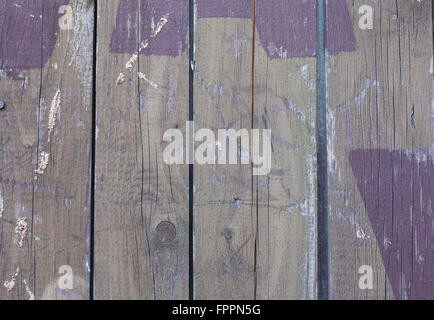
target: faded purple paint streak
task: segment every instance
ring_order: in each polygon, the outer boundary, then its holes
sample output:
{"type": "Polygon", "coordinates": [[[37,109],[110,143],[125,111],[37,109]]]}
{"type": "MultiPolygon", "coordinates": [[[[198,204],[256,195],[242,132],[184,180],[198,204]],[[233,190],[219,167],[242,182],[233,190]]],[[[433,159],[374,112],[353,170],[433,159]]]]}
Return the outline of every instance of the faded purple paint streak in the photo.
{"type": "Polygon", "coordinates": [[[230,0],[198,0],[197,3],[198,18],[217,18],[221,17],[240,18],[252,18],[253,14],[253,0],[236,0],[238,1],[230,0]]]}
{"type": "Polygon", "coordinates": [[[315,0],[299,1],[290,6],[287,1],[281,0],[276,0],[272,1],[266,0],[259,0],[257,3],[257,27],[261,43],[270,58],[289,57],[307,57],[314,56],[316,52],[316,19],[315,0]]]}
{"type": "Polygon", "coordinates": [[[140,37],[140,41],[150,40],[147,48],[142,50],[142,54],[149,55],[164,55],[175,56],[179,55],[185,50],[187,43],[187,37],[189,22],[188,0],[140,0],[140,15],[137,14],[138,8],[138,0],[121,0],[117,13],[116,26],[113,31],[110,46],[110,52],[115,53],[134,53],[138,51],[139,44],[136,38],[140,37]],[[155,27],[162,16],[169,13],[169,21],[163,28],[156,38],[151,38],[152,32],[152,18],[155,27]],[[137,30],[136,25],[142,26],[137,30]]]}
{"type": "Polygon", "coordinates": [[[53,0],[49,1],[39,0],[16,0],[12,1],[4,0],[0,0],[0,24],[1,28],[0,35],[0,69],[17,72],[21,69],[42,68],[51,56],[56,42],[59,29],[58,21],[62,15],[58,13],[60,6],[69,3],[69,0],[53,0]],[[43,19],[39,18],[42,14],[43,19]]]}
{"type": "Polygon", "coordinates": [[[434,198],[434,175],[433,160],[427,152],[420,160],[421,155],[396,151],[391,152],[387,150],[355,150],[350,153],[349,159],[373,229],[377,239],[377,243],[389,278],[395,295],[397,299],[434,299],[434,198]]]}
{"type": "MultiPolygon", "coordinates": [[[[257,0],[257,27],[261,44],[270,58],[295,57],[306,57],[315,56],[316,50],[316,19],[315,0],[293,1],[291,7],[286,0],[257,0]]],[[[141,0],[140,21],[141,26],[140,41],[147,39],[151,33],[151,18],[157,19],[166,13],[170,13],[169,21],[163,30],[142,53],[148,55],[166,55],[175,56],[180,54],[185,50],[188,30],[188,0],[141,0]]],[[[354,51],[357,45],[345,0],[334,0],[328,6],[328,52],[335,55],[343,51],[354,51]]],[[[133,53],[138,51],[137,31],[135,26],[138,21],[137,6],[137,0],[121,0],[117,14],[116,25],[113,32],[109,50],[114,53],[133,53]]],[[[198,18],[253,18],[253,0],[248,0],[197,0],[198,18]]]]}
{"type": "Polygon", "coordinates": [[[327,1],[327,49],[329,54],[336,55],[341,52],[346,52],[355,51],[357,48],[357,44],[353,30],[353,26],[349,14],[347,5],[345,0],[333,0],[331,1],[327,1]]]}

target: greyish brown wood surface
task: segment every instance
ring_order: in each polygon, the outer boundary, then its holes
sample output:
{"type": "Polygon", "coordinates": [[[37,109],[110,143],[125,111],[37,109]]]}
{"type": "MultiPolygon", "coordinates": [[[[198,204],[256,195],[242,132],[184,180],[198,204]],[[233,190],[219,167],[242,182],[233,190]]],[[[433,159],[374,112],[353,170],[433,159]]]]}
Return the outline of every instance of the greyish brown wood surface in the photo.
{"type": "MultiPolygon", "coordinates": [[[[254,2],[242,2],[221,10],[214,4],[199,1],[197,10],[199,18],[195,30],[195,105],[196,128],[211,128],[217,136],[217,129],[241,128],[272,129],[272,141],[271,172],[264,176],[253,176],[250,165],[195,165],[194,170],[195,181],[194,216],[194,245],[195,299],[276,299],[315,298],[316,246],[316,226],[315,111],[315,60],[311,58],[285,58],[271,59],[262,45],[259,32],[253,29],[254,2]],[[238,13],[245,19],[229,18],[225,10],[238,13]]],[[[261,5],[255,11],[260,19],[273,24],[272,32],[279,32],[281,25],[271,22],[273,17],[269,7],[261,5]]],[[[290,3],[281,5],[283,10],[289,10],[290,3]]],[[[240,149],[240,155],[248,151],[240,149]]]]}
{"type": "Polygon", "coordinates": [[[4,206],[0,223],[0,299],[89,299],[89,282],[90,162],[91,149],[92,75],[93,4],[87,1],[71,1],[70,5],[75,17],[70,30],[59,30],[58,21],[62,14],[58,13],[59,8],[65,1],[50,1],[16,2],[16,7],[8,1],[0,1],[2,12],[0,97],[6,106],[0,112],[0,189],[4,206]],[[66,269],[61,269],[66,264],[73,275],[72,283],[66,282],[67,292],[58,281],[66,269]],[[45,169],[37,173],[36,169],[43,167],[38,160],[44,152],[50,155],[45,169]],[[59,105],[53,100],[58,90],[59,105]],[[19,51],[14,43],[19,43],[19,51]]]}
{"type": "MultiPolygon", "coordinates": [[[[272,140],[271,172],[267,175],[254,177],[254,208],[258,220],[257,241],[257,278],[256,299],[316,299],[317,270],[316,181],[316,140],[315,136],[316,96],[315,84],[316,78],[316,60],[312,57],[291,57],[289,53],[282,52],[278,58],[271,59],[259,38],[260,32],[256,29],[254,72],[254,110],[255,128],[264,129],[271,129],[272,140]]],[[[295,11],[294,15],[303,15],[302,10],[283,2],[276,4],[273,12],[263,5],[258,5],[256,10],[259,27],[267,23],[272,33],[278,33],[281,28],[281,21],[274,18],[276,11],[281,11],[284,15],[291,11],[295,11]]],[[[311,35],[304,29],[299,36],[307,38],[311,35]]]]}
{"type": "MultiPolygon", "coordinates": [[[[432,1],[400,0],[143,0],[82,1],[72,0],[0,0],[0,299],[259,299],[389,299],[434,299],[434,230],[433,226],[434,146],[432,1]],[[207,147],[219,157],[222,150],[218,129],[248,129],[249,145],[236,141],[237,164],[197,164],[202,149],[197,150],[192,176],[189,172],[186,122],[193,117],[198,147],[203,146],[200,132],[217,138],[207,147]],[[252,129],[271,129],[271,168],[265,175],[254,175],[254,164],[240,164],[240,158],[254,152],[252,129]],[[168,129],[177,129],[183,136],[182,163],[167,165],[167,146],[172,145],[168,129]],[[365,29],[358,24],[372,7],[373,29],[365,29]],[[321,35],[326,36],[325,50],[316,49],[321,35]],[[327,128],[319,125],[323,111],[327,111],[327,128]],[[325,13],[317,11],[317,4],[327,4],[325,13]],[[327,75],[327,90],[319,81],[327,75]],[[328,163],[328,171],[321,168],[322,162],[328,163]],[[317,188],[328,180],[328,188],[317,188]],[[318,250],[329,242],[329,250],[318,250]],[[329,285],[329,293],[318,290],[329,285]],[[372,269],[372,289],[368,277],[372,269]],[[318,144],[326,136],[328,143],[318,144]]],[[[259,154],[263,153],[263,130],[261,134],[259,154]]]]}
{"type": "MultiPolygon", "coordinates": [[[[165,7],[146,7],[143,1],[123,2],[124,6],[117,1],[101,1],[98,7],[98,28],[96,120],[97,133],[96,142],[95,210],[95,299],[188,299],[188,165],[168,166],[163,161],[163,134],[167,129],[176,127],[183,128],[188,118],[188,59],[185,51],[177,57],[150,55],[154,47],[152,33],[146,33],[154,20],[156,26],[166,14],[165,7]],[[136,60],[134,55],[144,46],[147,38],[151,47],[142,49],[136,60]],[[123,38],[116,38],[118,28],[123,38]],[[130,41],[134,44],[130,47],[123,40],[130,41]],[[118,79],[121,73],[125,75],[125,80],[118,79]],[[126,66],[127,62],[131,62],[130,71],[126,66]],[[146,20],[142,13],[146,11],[146,20]]],[[[188,19],[183,21],[172,21],[169,14],[167,23],[155,37],[164,36],[165,28],[178,23],[185,24],[177,27],[188,29],[188,19]]]]}
{"type": "Polygon", "coordinates": [[[433,298],[432,267],[427,260],[432,256],[432,230],[422,225],[432,223],[432,208],[431,199],[433,190],[428,181],[433,179],[432,159],[432,37],[431,1],[418,2],[412,1],[347,0],[358,46],[356,51],[328,58],[328,115],[330,202],[330,257],[331,299],[388,299],[433,298]],[[373,8],[374,21],[372,30],[363,30],[358,27],[360,16],[358,8],[366,4],[373,8]],[[370,266],[373,271],[374,284],[372,290],[360,290],[358,269],[363,266],[370,266]]]}
{"type": "MultiPolygon", "coordinates": [[[[255,205],[252,198],[253,192],[251,186],[252,178],[250,165],[206,165],[194,166],[194,286],[194,298],[199,299],[253,299],[255,295],[255,272],[257,231],[255,205]]],[[[211,129],[216,135],[218,129],[232,128],[237,130],[251,127],[252,85],[252,19],[238,19],[206,18],[197,20],[195,31],[194,103],[195,111],[195,129],[206,128],[211,129]]],[[[248,11],[250,7],[243,6],[242,10],[248,11]]]]}

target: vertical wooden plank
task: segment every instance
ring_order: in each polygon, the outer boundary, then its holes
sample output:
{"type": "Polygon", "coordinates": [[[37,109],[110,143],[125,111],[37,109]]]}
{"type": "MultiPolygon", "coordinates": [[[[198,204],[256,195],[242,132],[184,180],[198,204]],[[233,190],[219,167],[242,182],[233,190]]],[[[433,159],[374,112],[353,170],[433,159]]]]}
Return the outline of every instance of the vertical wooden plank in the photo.
{"type": "Polygon", "coordinates": [[[2,24],[1,37],[1,52],[0,100],[4,101],[5,106],[0,112],[0,189],[4,206],[1,219],[0,266],[1,281],[0,299],[89,299],[89,261],[90,175],[92,88],[93,2],[59,0],[53,1],[0,1],[0,12],[2,24]],[[38,159],[44,154],[47,160],[46,167],[38,159]],[[59,21],[64,21],[63,29],[59,29],[59,21]],[[63,4],[71,7],[61,10],[63,4]],[[60,277],[67,281],[59,282],[60,277]]]}
{"type": "Polygon", "coordinates": [[[186,1],[175,1],[124,0],[120,1],[100,1],[98,8],[97,102],[96,176],[95,187],[95,299],[187,299],[188,293],[188,167],[184,165],[167,166],[163,161],[163,151],[167,143],[163,141],[164,132],[171,128],[183,128],[188,117],[188,58],[185,50],[188,30],[188,7],[186,1]],[[126,69],[127,61],[132,64],[126,69]]]}
{"type": "Polygon", "coordinates": [[[316,61],[314,57],[316,44],[316,20],[315,1],[298,2],[294,1],[257,1],[256,16],[257,36],[255,42],[255,108],[254,112],[255,128],[271,129],[272,143],[271,170],[267,175],[255,177],[255,204],[258,221],[257,248],[257,299],[316,299],[316,274],[317,270],[316,255],[317,232],[316,227],[316,140],[315,136],[316,106],[316,61]]]}
{"type": "MultiPolygon", "coordinates": [[[[271,129],[271,171],[262,176],[252,176],[252,164],[233,164],[200,165],[196,163],[194,167],[194,249],[195,299],[275,299],[316,298],[316,220],[315,95],[315,14],[314,0],[301,4],[283,1],[255,1],[221,2],[197,0],[197,20],[195,28],[195,82],[194,86],[195,130],[210,128],[217,138],[219,129],[247,129],[252,140],[250,129],[271,129]],[[252,20],[255,7],[256,16],[252,20]]],[[[239,155],[253,150],[245,150],[238,141],[239,155]]],[[[221,152],[219,144],[216,153],[221,152]]]]}
{"type": "MultiPolygon", "coordinates": [[[[194,167],[194,299],[253,299],[255,295],[255,262],[256,216],[252,196],[251,169],[250,165],[200,165],[196,163],[194,167]]],[[[216,2],[200,0],[196,2],[195,38],[194,95],[195,130],[211,129],[216,136],[218,129],[250,129],[251,124],[252,88],[252,29],[253,1],[225,2],[216,2]]]]}
{"type": "MultiPolygon", "coordinates": [[[[331,297],[335,299],[430,299],[434,298],[433,271],[433,216],[432,197],[433,193],[432,78],[432,28],[431,1],[354,1],[347,1],[358,49],[328,59],[328,87],[329,109],[328,119],[329,147],[331,238],[331,297]],[[363,30],[359,26],[359,7],[366,4],[373,9],[373,30],[363,30]],[[373,289],[361,290],[358,280],[367,272],[357,273],[362,265],[373,269],[373,289]]],[[[342,30],[334,29],[332,34],[338,34],[342,30]]],[[[328,22],[334,19],[329,13],[328,22]]]]}

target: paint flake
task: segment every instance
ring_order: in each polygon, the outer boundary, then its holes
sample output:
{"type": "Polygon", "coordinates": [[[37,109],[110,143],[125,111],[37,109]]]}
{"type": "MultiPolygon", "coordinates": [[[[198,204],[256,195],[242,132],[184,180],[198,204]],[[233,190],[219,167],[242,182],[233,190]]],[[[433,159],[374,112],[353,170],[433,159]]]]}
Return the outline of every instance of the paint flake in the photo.
{"type": "MultiPolygon", "coordinates": [[[[45,152],[42,152],[39,158],[38,165],[38,169],[35,170],[35,173],[41,175],[43,174],[48,165],[49,161],[49,153],[45,152]]],[[[37,179],[37,176],[34,178],[37,179]]]]}
{"type": "MultiPolygon", "coordinates": [[[[133,54],[127,62],[125,66],[126,70],[127,70],[132,73],[134,63],[138,60],[138,56],[142,50],[147,48],[149,44],[149,39],[145,39],[145,41],[141,42],[140,47],[137,53],[133,54]]],[[[150,38],[152,38],[156,37],[161,31],[163,27],[167,24],[169,16],[169,12],[168,14],[163,15],[159,22],[157,24],[153,33],[150,38]]],[[[155,88],[158,88],[158,85],[148,79],[147,78],[143,73],[138,73],[138,76],[142,79],[149,83],[149,84],[155,88]]],[[[125,75],[121,72],[116,82],[118,85],[124,82],[125,80],[125,75]]]]}
{"type": "Polygon", "coordinates": [[[121,72],[118,77],[116,81],[116,84],[119,85],[123,83],[126,79],[126,75],[125,74],[121,72]]]}
{"type": "Polygon", "coordinates": [[[35,300],[35,297],[33,293],[30,289],[29,287],[26,279],[23,279],[23,282],[25,286],[26,291],[29,296],[29,300],[35,300]]]}
{"type": "Polygon", "coordinates": [[[17,267],[15,274],[12,276],[10,281],[7,281],[7,279],[4,283],[4,287],[6,287],[7,291],[11,291],[15,286],[16,282],[16,277],[18,276],[19,272],[19,267],[17,267]]]}
{"type": "Polygon", "coordinates": [[[18,233],[20,238],[19,242],[19,246],[20,248],[23,247],[23,243],[27,233],[27,218],[23,217],[17,220],[15,232],[17,235],[18,233]]]}
{"type": "Polygon", "coordinates": [[[141,43],[139,51],[140,52],[144,49],[146,49],[148,47],[149,43],[148,39],[145,40],[145,41],[141,43]]]}
{"type": "Polygon", "coordinates": [[[157,24],[156,28],[151,36],[151,38],[153,38],[157,36],[161,31],[163,27],[167,24],[169,16],[169,13],[168,13],[164,15],[163,16],[157,24]]]}
{"type": "Polygon", "coordinates": [[[57,116],[61,101],[61,95],[60,90],[57,90],[57,91],[52,101],[50,109],[48,124],[48,142],[50,142],[52,132],[54,128],[57,116]]]}
{"type": "Polygon", "coordinates": [[[140,72],[138,72],[138,74],[139,78],[145,81],[153,87],[156,88],[158,88],[158,85],[152,81],[148,79],[144,73],[140,72]]]}
{"type": "Polygon", "coordinates": [[[4,209],[4,201],[1,190],[0,191],[0,219],[3,215],[4,209]]]}
{"type": "Polygon", "coordinates": [[[369,239],[369,236],[367,236],[363,229],[358,229],[356,233],[357,238],[362,239],[369,239]]]}
{"type": "Polygon", "coordinates": [[[137,61],[138,57],[138,55],[137,54],[133,54],[129,60],[126,64],[126,66],[125,66],[127,70],[131,72],[133,69],[133,64],[137,61]]]}

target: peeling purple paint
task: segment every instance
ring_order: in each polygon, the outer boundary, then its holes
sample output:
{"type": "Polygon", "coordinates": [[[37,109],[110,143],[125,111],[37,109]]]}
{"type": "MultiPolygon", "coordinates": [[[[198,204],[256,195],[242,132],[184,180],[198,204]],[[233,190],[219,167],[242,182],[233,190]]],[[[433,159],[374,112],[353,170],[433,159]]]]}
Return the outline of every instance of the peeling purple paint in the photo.
{"type": "Polygon", "coordinates": [[[434,175],[433,160],[429,154],[420,152],[415,153],[383,150],[354,150],[348,156],[373,229],[377,239],[377,243],[389,278],[395,295],[397,299],[434,299],[434,198],[434,175]]]}
{"type": "Polygon", "coordinates": [[[327,49],[329,54],[336,55],[342,52],[346,52],[355,51],[357,48],[357,44],[353,30],[353,26],[349,14],[347,4],[345,0],[335,0],[333,1],[327,1],[327,49]]]}
{"type": "Polygon", "coordinates": [[[116,26],[113,31],[109,50],[113,53],[134,53],[138,51],[139,44],[137,38],[142,42],[148,39],[149,43],[148,47],[141,52],[146,55],[164,55],[175,56],[179,55],[185,50],[187,43],[187,37],[189,22],[189,17],[188,0],[140,0],[140,15],[136,14],[139,8],[138,0],[122,0],[119,5],[116,20],[116,26]],[[151,38],[153,30],[152,26],[156,26],[162,16],[169,13],[169,20],[156,38],[151,38]],[[140,31],[135,27],[140,24],[140,31]]]}
{"type": "MultiPolygon", "coordinates": [[[[140,15],[138,15],[138,2],[134,0],[121,0],[119,7],[110,45],[110,51],[114,53],[132,53],[137,52],[138,46],[136,26],[140,20],[140,42],[149,39],[151,32],[152,18],[158,19],[166,13],[170,14],[169,22],[157,37],[151,40],[148,48],[141,52],[146,55],[164,55],[177,56],[186,49],[189,18],[188,5],[188,0],[140,0],[140,15]]],[[[295,1],[288,5],[287,0],[257,0],[257,27],[261,44],[270,58],[301,57],[315,56],[316,46],[316,19],[315,0],[295,1]]],[[[355,51],[357,46],[346,2],[345,0],[334,0],[328,4],[328,52],[334,55],[344,51],[355,51]]],[[[253,0],[197,0],[198,18],[253,18],[253,0]]],[[[159,21],[153,21],[155,25],[159,21]]]]}
{"type": "MultiPolygon", "coordinates": [[[[0,0],[0,47],[0,68],[16,75],[22,69],[41,68],[48,60],[53,52],[59,30],[58,21],[61,15],[58,11],[60,6],[68,4],[70,0],[54,0],[50,1],[36,0],[29,1],[23,0],[10,1],[0,0]]],[[[184,52],[187,44],[188,25],[189,21],[188,0],[140,0],[140,15],[138,15],[138,0],[121,0],[117,13],[116,26],[113,31],[109,50],[114,53],[133,53],[137,51],[139,33],[141,41],[149,39],[149,48],[142,50],[143,54],[167,55],[176,56],[184,52]],[[166,13],[170,13],[170,19],[157,38],[150,38],[152,27],[159,22],[151,19],[158,19],[166,13]],[[136,26],[140,22],[141,27],[138,31],[136,26]]],[[[301,1],[290,7],[285,0],[257,0],[257,24],[259,36],[262,45],[271,58],[315,56],[316,43],[315,0],[301,1]]],[[[342,51],[351,51],[356,49],[356,43],[345,0],[337,0],[330,3],[328,11],[329,19],[328,49],[331,54],[336,54],[342,51]]],[[[219,1],[207,0],[198,0],[198,18],[218,17],[251,18],[253,14],[252,0],[223,0],[219,1]]]]}
{"type": "Polygon", "coordinates": [[[68,4],[70,0],[54,0],[50,1],[38,0],[16,0],[12,1],[4,0],[0,0],[0,68],[7,71],[12,74],[17,74],[20,69],[42,68],[50,57],[54,49],[59,29],[58,20],[63,15],[58,13],[60,6],[68,4]]]}
{"type": "Polygon", "coordinates": [[[315,0],[311,0],[294,2],[289,6],[287,1],[277,1],[261,0],[257,2],[257,27],[261,44],[270,58],[301,57],[307,57],[314,56],[316,52],[316,19],[315,0]]]}
{"type": "MultiPolygon", "coordinates": [[[[257,27],[261,43],[270,58],[298,57],[308,57],[315,56],[316,52],[316,10],[315,6],[316,0],[310,0],[295,2],[290,7],[287,1],[283,0],[259,0],[257,3],[257,27]]],[[[330,54],[335,55],[344,51],[355,51],[357,46],[353,29],[349,14],[345,0],[328,1],[327,8],[328,24],[327,37],[327,49],[330,54]]]]}
{"type": "Polygon", "coordinates": [[[220,1],[212,0],[198,0],[197,2],[198,18],[217,18],[221,17],[240,18],[251,18],[253,15],[253,0],[218,0],[220,1]]]}

